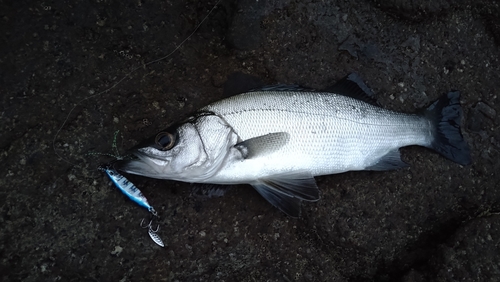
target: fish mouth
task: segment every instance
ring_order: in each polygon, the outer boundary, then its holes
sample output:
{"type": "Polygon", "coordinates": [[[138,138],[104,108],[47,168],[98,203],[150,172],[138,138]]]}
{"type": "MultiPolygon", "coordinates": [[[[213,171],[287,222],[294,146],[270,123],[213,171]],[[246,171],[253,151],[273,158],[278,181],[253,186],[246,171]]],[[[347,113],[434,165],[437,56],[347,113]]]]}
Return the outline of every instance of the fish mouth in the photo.
{"type": "Polygon", "coordinates": [[[160,178],[160,168],[167,163],[166,161],[161,159],[154,155],[152,155],[142,151],[141,149],[136,149],[131,152],[134,158],[127,160],[120,160],[116,161],[112,164],[115,169],[128,173],[138,175],[154,178],[160,178]]]}

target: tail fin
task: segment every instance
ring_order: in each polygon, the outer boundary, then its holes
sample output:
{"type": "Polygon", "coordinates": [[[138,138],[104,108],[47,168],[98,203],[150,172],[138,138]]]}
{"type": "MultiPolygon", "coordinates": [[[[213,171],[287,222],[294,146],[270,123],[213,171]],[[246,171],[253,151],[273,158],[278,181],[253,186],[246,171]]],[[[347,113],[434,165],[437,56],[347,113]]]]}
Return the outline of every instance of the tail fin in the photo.
{"type": "Polygon", "coordinates": [[[453,91],[441,97],[431,105],[424,111],[424,115],[435,124],[433,135],[434,139],[430,147],[442,155],[455,162],[462,165],[467,165],[471,163],[470,151],[468,145],[464,140],[460,130],[460,120],[462,113],[459,98],[461,94],[457,91],[453,91]]]}

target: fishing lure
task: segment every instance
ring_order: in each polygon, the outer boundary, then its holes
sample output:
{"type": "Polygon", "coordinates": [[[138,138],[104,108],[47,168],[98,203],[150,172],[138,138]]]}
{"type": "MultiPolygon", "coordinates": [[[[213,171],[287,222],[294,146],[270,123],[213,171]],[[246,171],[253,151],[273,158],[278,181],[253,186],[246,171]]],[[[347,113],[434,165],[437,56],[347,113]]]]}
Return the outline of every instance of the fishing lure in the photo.
{"type": "Polygon", "coordinates": [[[153,230],[152,225],[152,223],[154,219],[154,216],[149,222],[146,226],[146,224],[142,224],[144,223],[144,218],[141,222],[140,226],[143,228],[148,228],[148,233],[151,239],[157,244],[162,247],[164,247],[164,244],[160,237],[157,234],[157,233],[159,229],[159,224],[155,230],[153,230]]]}
{"type": "Polygon", "coordinates": [[[141,227],[148,228],[148,233],[152,240],[157,244],[162,247],[164,247],[164,244],[160,237],[157,234],[159,227],[158,225],[155,231],[153,228],[153,221],[158,217],[158,213],[156,211],[149,203],[146,198],[143,194],[135,185],[113,168],[111,164],[107,164],[99,166],[98,170],[105,172],[119,190],[126,195],[126,196],[139,205],[147,209],[151,213],[152,217],[150,221],[147,225],[143,225],[144,219],[141,222],[141,227]]]}

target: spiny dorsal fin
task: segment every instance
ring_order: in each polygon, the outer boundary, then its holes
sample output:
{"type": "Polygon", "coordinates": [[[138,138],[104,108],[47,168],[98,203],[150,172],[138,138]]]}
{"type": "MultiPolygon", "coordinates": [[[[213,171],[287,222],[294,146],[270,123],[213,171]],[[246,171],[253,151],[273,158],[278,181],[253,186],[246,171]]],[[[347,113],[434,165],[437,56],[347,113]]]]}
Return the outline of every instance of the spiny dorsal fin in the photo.
{"type": "Polygon", "coordinates": [[[293,85],[280,84],[276,85],[273,85],[265,86],[258,88],[250,90],[249,92],[266,91],[278,91],[297,92],[315,92],[316,90],[304,87],[297,85],[293,85]]]}
{"type": "Polygon", "coordinates": [[[254,89],[264,86],[264,84],[260,78],[247,74],[245,74],[240,72],[236,72],[229,75],[228,76],[226,81],[223,85],[223,89],[224,97],[228,97],[243,93],[248,92],[254,89]]]}

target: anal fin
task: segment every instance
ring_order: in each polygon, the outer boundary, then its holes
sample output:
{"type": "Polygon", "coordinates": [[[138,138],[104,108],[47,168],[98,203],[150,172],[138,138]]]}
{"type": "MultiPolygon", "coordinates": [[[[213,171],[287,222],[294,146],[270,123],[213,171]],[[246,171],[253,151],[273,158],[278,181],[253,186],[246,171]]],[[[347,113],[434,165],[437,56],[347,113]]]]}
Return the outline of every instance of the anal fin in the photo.
{"type": "Polygon", "coordinates": [[[390,151],[385,155],[379,159],[376,163],[364,169],[368,170],[379,171],[389,170],[393,170],[401,168],[406,167],[409,165],[407,164],[401,160],[399,149],[395,149],[390,151]]]}

